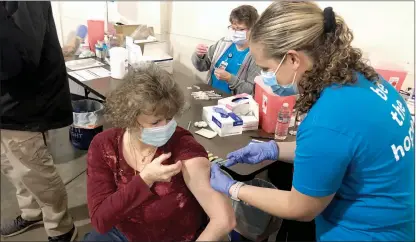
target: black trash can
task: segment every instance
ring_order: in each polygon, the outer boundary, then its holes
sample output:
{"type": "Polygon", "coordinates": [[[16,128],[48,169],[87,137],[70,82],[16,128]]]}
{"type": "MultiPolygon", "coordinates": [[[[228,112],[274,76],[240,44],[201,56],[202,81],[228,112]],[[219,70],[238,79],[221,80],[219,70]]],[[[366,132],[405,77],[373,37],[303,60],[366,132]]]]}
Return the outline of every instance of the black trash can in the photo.
{"type": "MultiPolygon", "coordinates": [[[[232,203],[235,212],[237,223],[236,229],[240,232],[240,235],[249,240],[254,241],[258,240],[259,235],[260,236],[271,227],[273,228],[271,233],[265,238],[263,240],[268,240],[272,238],[275,238],[279,230],[283,220],[282,219],[269,214],[242,201],[238,202],[233,200],[232,203]]],[[[266,188],[277,189],[274,185],[267,181],[260,179],[256,178],[249,181],[243,182],[249,185],[266,188]]]]}
{"type": "Polygon", "coordinates": [[[73,115],[73,123],[70,128],[69,133],[70,140],[73,146],[79,149],[84,150],[88,150],[90,144],[95,135],[103,131],[104,115],[104,105],[100,102],[93,100],[86,99],[80,100],[72,101],[73,115]]]}
{"type": "MultiPolygon", "coordinates": [[[[234,201],[233,199],[232,204],[235,213],[236,219],[237,224],[235,229],[231,231],[228,237],[230,241],[256,241],[262,238],[261,241],[270,241],[275,239],[281,226],[283,220],[280,218],[267,213],[242,201],[234,201]]],[[[252,180],[244,182],[245,184],[259,187],[275,189],[277,188],[271,183],[262,179],[255,178],[252,180]]],[[[233,177],[223,170],[222,171],[223,173],[231,178],[233,177]]]]}

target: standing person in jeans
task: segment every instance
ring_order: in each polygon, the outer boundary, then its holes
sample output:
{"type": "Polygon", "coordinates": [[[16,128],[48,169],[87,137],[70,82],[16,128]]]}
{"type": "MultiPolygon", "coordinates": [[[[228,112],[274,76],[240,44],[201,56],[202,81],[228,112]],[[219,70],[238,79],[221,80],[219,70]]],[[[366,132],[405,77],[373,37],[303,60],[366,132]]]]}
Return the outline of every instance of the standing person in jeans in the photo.
{"type": "Polygon", "coordinates": [[[259,16],[257,11],[253,6],[247,5],[242,5],[232,10],[229,20],[231,25],[228,27],[229,31],[229,36],[221,39],[216,43],[209,47],[203,44],[199,44],[196,48],[196,50],[191,59],[193,64],[198,71],[208,71],[206,83],[217,89],[230,94],[239,94],[241,93],[254,94],[254,78],[260,74],[260,70],[255,63],[250,53],[247,39],[248,32],[257,20],[259,16]]]}
{"type": "Polygon", "coordinates": [[[57,171],[52,157],[48,150],[46,143],[48,130],[65,127],[72,123],[72,111],[69,87],[64,59],[58,39],[50,2],[4,2],[0,3],[0,73],[1,155],[1,171],[13,184],[17,190],[16,194],[21,214],[13,221],[2,223],[0,232],[3,237],[13,236],[23,232],[34,225],[43,223],[47,232],[49,241],[73,241],[77,233],[71,217],[68,212],[67,201],[67,194],[62,180],[57,171]]]}

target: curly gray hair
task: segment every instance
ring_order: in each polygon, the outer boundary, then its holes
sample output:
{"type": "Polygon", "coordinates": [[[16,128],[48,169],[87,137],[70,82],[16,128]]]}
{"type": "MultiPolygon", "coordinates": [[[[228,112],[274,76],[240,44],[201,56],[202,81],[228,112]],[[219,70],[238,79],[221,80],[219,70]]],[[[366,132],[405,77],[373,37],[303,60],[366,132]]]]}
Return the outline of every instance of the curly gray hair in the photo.
{"type": "Polygon", "coordinates": [[[106,99],[105,106],[105,118],[115,126],[121,128],[137,128],[137,118],[140,114],[160,116],[167,118],[173,118],[182,110],[185,103],[184,96],[178,85],[170,74],[153,63],[146,63],[132,68],[123,79],[123,83],[110,93],[106,99]]]}

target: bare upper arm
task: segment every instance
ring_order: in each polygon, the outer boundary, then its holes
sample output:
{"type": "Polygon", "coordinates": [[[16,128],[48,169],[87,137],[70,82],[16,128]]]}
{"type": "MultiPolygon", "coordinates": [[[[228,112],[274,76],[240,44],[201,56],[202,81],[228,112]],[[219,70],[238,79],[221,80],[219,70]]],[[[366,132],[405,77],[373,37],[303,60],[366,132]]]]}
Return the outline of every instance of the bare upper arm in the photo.
{"type": "Polygon", "coordinates": [[[232,216],[234,212],[231,205],[229,199],[220,193],[215,191],[210,185],[210,163],[207,158],[203,157],[198,157],[183,161],[182,173],[186,184],[204,210],[210,218],[211,220],[216,217],[232,216]]]}
{"type": "Polygon", "coordinates": [[[318,215],[327,207],[332,200],[335,194],[332,194],[328,196],[322,197],[314,197],[303,194],[298,191],[293,187],[290,193],[290,199],[291,209],[294,214],[297,214],[296,219],[303,221],[310,221],[314,219],[318,215]]]}

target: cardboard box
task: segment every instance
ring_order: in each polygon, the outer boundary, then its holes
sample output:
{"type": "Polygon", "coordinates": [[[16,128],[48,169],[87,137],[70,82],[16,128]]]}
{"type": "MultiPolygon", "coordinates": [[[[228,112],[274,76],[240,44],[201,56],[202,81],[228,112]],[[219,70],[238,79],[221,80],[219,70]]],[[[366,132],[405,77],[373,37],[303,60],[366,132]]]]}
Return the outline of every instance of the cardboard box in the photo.
{"type": "Polygon", "coordinates": [[[135,36],[132,36],[134,40],[141,40],[146,41],[147,37],[150,36],[155,36],[153,27],[149,27],[146,25],[114,25],[114,29],[115,29],[117,35],[120,34],[124,36],[124,37],[129,36],[130,36],[139,28],[140,28],[138,32],[135,33],[135,36]]]}
{"type": "Polygon", "coordinates": [[[243,120],[243,131],[253,130],[257,130],[259,126],[259,106],[257,102],[253,98],[251,95],[245,93],[229,97],[218,100],[218,104],[226,107],[227,109],[236,114],[243,120]]]}
{"type": "Polygon", "coordinates": [[[234,113],[229,111],[225,106],[218,105],[214,106],[209,106],[203,107],[202,119],[209,125],[211,129],[218,133],[219,137],[223,137],[242,134],[243,128],[243,120],[238,116],[234,113]],[[222,117],[220,113],[215,110],[215,108],[220,108],[227,113],[228,117],[222,117]]]}
{"type": "Polygon", "coordinates": [[[140,26],[138,25],[114,25],[115,31],[116,29],[116,34],[122,34],[124,36],[129,36],[140,26]]]}

